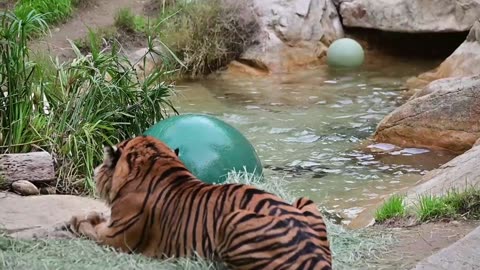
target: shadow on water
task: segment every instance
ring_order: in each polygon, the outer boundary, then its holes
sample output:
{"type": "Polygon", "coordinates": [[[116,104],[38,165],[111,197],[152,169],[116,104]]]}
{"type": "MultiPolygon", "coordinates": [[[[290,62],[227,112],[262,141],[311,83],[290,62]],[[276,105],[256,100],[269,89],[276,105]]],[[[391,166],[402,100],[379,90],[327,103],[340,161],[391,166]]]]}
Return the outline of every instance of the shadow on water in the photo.
{"type": "Polygon", "coordinates": [[[247,77],[243,75],[227,73],[207,79],[179,84],[178,108],[181,113],[206,113],[219,117],[242,131],[254,145],[266,169],[265,173],[269,178],[288,180],[290,189],[297,195],[308,196],[329,209],[342,213],[347,220],[354,217],[367,206],[377,201],[382,197],[400,189],[412,185],[427,171],[437,167],[454,157],[447,153],[427,151],[410,151],[387,153],[373,153],[364,149],[380,120],[406,100],[402,93],[404,81],[409,78],[434,67],[436,63],[367,55],[367,61],[361,69],[350,71],[331,70],[325,66],[312,67],[295,73],[274,75],[267,77],[247,77]]]}

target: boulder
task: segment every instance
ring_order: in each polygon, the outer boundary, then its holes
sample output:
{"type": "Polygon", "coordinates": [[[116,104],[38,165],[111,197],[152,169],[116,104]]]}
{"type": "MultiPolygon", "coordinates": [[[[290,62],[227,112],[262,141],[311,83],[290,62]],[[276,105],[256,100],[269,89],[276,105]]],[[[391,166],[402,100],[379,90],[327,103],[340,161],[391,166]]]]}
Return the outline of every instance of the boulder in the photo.
{"type": "Polygon", "coordinates": [[[344,26],[376,29],[386,31],[416,33],[435,32],[457,32],[468,31],[480,14],[480,0],[431,0],[427,1],[409,0],[353,0],[351,1],[339,1],[339,10],[344,26]]]}
{"type": "MultiPolygon", "coordinates": [[[[466,39],[445,61],[440,64],[440,66],[433,70],[419,75],[419,76],[412,78],[407,81],[407,87],[414,92],[419,90],[429,83],[438,79],[452,77],[469,76],[477,74],[480,74],[480,19],[474,23],[466,39]]],[[[480,13],[476,16],[480,18],[480,13]]]]}
{"type": "MultiPolygon", "coordinates": [[[[248,65],[251,63],[257,63],[256,66],[266,67],[270,73],[287,72],[300,66],[304,66],[316,62],[325,55],[329,44],[335,40],[343,36],[343,31],[339,16],[331,0],[300,0],[296,1],[278,0],[253,0],[252,2],[254,11],[257,16],[261,28],[257,39],[259,43],[249,48],[241,57],[241,64],[248,65]]],[[[243,70],[237,66],[240,64],[236,61],[235,66],[236,70],[243,70]]]]}
{"type": "Polygon", "coordinates": [[[415,203],[420,195],[444,195],[449,191],[455,189],[460,192],[473,186],[479,187],[480,181],[480,170],[477,168],[480,163],[480,146],[476,146],[463,154],[453,159],[435,170],[431,171],[424,176],[415,187],[411,188],[407,193],[407,203],[410,204],[415,203]]]}
{"type": "Polygon", "coordinates": [[[405,147],[423,147],[444,149],[459,153],[463,152],[471,148],[480,136],[480,75],[464,78],[458,78],[433,82],[425,91],[420,93],[416,98],[412,99],[392,112],[380,122],[374,135],[374,139],[379,142],[386,142],[405,147]]]}

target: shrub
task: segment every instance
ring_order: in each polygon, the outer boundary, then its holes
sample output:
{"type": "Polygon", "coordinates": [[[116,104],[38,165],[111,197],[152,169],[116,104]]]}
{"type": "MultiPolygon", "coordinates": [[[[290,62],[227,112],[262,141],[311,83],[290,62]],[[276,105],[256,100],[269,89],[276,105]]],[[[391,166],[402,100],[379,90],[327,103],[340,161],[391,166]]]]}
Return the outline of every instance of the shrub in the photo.
{"type": "Polygon", "coordinates": [[[180,67],[182,73],[189,74],[194,77],[212,72],[225,65],[237,58],[244,52],[246,48],[254,43],[254,39],[259,28],[258,22],[246,1],[222,0],[204,0],[200,1],[178,1],[174,4],[168,4],[161,17],[158,30],[162,41],[177,54],[185,65],[180,67]]]}
{"type": "Polygon", "coordinates": [[[393,195],[386,200],[384,204],[382,204],[375,214],[375,220],[379,222],[383,222],[389,219],[396,218],[404,217],[406,214],[406,210],[404,204],[404,198],[406,197],[399,195],[393,195]]]}

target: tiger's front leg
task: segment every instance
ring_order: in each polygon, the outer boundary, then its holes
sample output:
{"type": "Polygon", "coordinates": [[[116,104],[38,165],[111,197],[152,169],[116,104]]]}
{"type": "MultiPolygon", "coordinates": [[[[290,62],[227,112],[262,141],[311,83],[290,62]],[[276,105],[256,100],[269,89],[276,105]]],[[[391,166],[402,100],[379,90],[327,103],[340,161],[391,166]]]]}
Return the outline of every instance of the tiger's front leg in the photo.
{"type": "MultiPolygon", "coordinates": [[[[135,223],[131,226],[116,225],[111,224],[112,216],[108,219],[99,213],[93,212],[86,216],[73,216],[68,224],[68,228],[75,234],[79,236],[84,236],[98,243],[98,244],[112,247],[120,251],[129,253],[133,251],[137,245],[140,234],[139,230],[141,223],[135,223]]],[[[140,250],[145,256],[155,256],[155,254],[150,250],[140,250]]]]}
{"type": "Polygon", "coordinates": [[[69,229],[75,234],[79,236],[84,236],[92,240],[97,241],[98,237],[95,227],[102,223],[106,223],[107,220],[102,213],[92,212],[85,216],[79,215],[73,216],[68,223],[69,229]]]}

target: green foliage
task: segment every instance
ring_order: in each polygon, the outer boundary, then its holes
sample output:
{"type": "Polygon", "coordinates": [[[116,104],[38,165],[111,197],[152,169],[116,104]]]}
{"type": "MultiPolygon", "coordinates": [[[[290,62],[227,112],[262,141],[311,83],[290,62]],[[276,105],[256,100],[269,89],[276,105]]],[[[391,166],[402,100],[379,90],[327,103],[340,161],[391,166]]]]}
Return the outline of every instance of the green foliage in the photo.
{"type": "Polygon", "coordinates": [[[114,21],[114,25],[119,29],[121,29],[128,32],[134,32],[136,29],[135,15],[131,12],[131,10],[127,8],[123,8],[118,11],[115,16],[114,21]]]}
{"type": "Polygon", "coordinates": [[[423,196],[420,198],[418,210],[418,216],[421,221],[433,220],[441,218],[449,218],[453,219],[457,218],[480,219],[480,189],[470,188],[462,192],[458,192],[457,190],[451,190],[444,196],[423,196]]]}
{"type": "MultiPolygon", "coordinates": [[[[5,65],[0,65],[0,85],[3,93],[0,97],[0,153],[9,152],[26,152],[38,147],[48,150],[55,155],[59,168],[59,187],[66,191],[92,191],[93,187],[92,179],[94,166],[100,162],[102,155],[102,144],[111,144],[140,134],[149,127],[175,110],[168,99],[171,94],[171,87],[163,82],[163,72],[155,71],[142,78],[138,77],[133,63],[119,53],[117,46],[108,51],[101,50],[93,32],[90,33],[91,54],[84,55],[72,44],[77,57],[73,61],[62,64],[54,63],[43,58],[37,57],[38,62],[30,61],[27,40],[26,29],[42,21],[39,16],[31,12],[31,25],[9,13],[3,17],[2,27],[1,60],[5,65]]],[[[145,55],[155,53],[150,38],[149,49],[145,55]]]]}
{"type": "Polygon", "coordinates": [[[84,53],[91,52],[94,48],[96,46],[100,48],[104,46],[104,44],[114,44],[119,37],[119,33],[115,27],[101,27],[103,28],[90,29],[88,34],[86,37],[74,40],[74,44],[80,51],[84,53]]]}
{"type": "Polygon", "coordinates": [[[393,195],[387,199],[380,207],[375,213],[375,220],[379,222],[383,222],[389,219],[396,218],[400,218],[405,216],[406,214],[406,210],[404,204],[404,200],[405,196],[399,195],[393,195]]]}
{"type": "Polygon", "coordinates": [[[163,12],[159,20],[158,29],[162,41],[183,61],[184,65],[179,67],[183,73],[188,74],[193,77],[206,74],[224,66],[241,55],[248,46],[252,45],[259,27],[254,15],[245,1],[223,0],[204,0],[198,1],[168,1],[162,8],[163,12]]]}
{"type": "Polygon", "coordinates": [[[60,95],[52,96],[52,104],[58,109],[55,128],[56,135],[54,144],[62,147],[56,151],[70,161],[76,161],[74,167],[68,168],[78,170],[87,176],[87,188],[93,188],[92,178],[94,166],[100,162],[104,143],[114,144],[121,140],[141,134],[151,125],[166,117],[167,113],[166,108],[174,109],[166,98],[171,94],[169,86],[159,81],[162,73],[154,72],[142,81],[138,79],[131,63],[114,49],[108,53],[93,49],[91,56],[83,56],[73,44],[77,54],[77,59],[69,66],[59,66],[57,83],[60,87],[60,95]]]}
{"type": "Polygon", "coordinates": [[[463,217],[470,219],[476,219],[476,220],[480,219],[480,190],[472,187],[462,192],[459,192],[455,190],[450,191],[445,198],[445,203],[452,206],[457,214],[463,217]]]}
{"type": "Polygon", "coordinates": [[[43,107],[42,103],[43,89],[42,84],[34,84],[34,76],[36,67],[36,63],[29,60],[29,52],[27,44],[28,31],[34,30],[40,32],[47,28],[45,21],[39,15],[32,12],[22,20],[10,12],[6,12],[0,15],[0,59],[1,63],[0,68],[0,152],[20,152],[31,151],[33,145],[41,143],[44,140],[38,131],[45,127],[46,121],[44,116],[40,113],[43,107]]]}
{"type": "Polygon", "coordinates": [[[18,17],[25,20],[32,11],[36,14],[44,16],[44,20],[49,24],[61,22],[71,15],[72,9],[72,5],[71,0],[20,0],[15,7],[15,13],[18,17]]]}
{"type": "Polygon", "coordinates": [[[440,197],[434,196],[427,195],[420,197],[417,212],[418,219],[421,221],[433,220],[441,218],[448,218],[452,217],[456,214],[454,209],[451,205],[446,202],[445,197],[440,197]]]}

